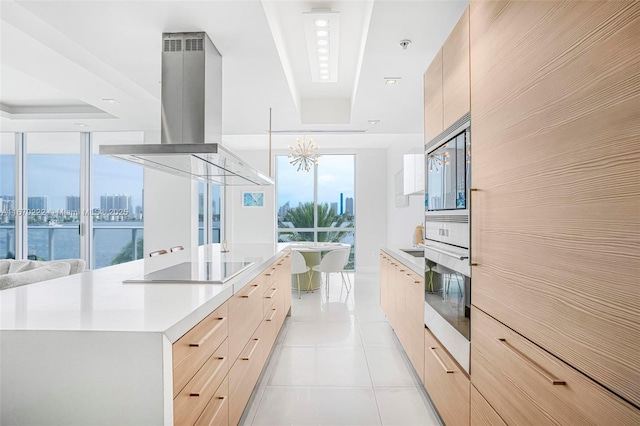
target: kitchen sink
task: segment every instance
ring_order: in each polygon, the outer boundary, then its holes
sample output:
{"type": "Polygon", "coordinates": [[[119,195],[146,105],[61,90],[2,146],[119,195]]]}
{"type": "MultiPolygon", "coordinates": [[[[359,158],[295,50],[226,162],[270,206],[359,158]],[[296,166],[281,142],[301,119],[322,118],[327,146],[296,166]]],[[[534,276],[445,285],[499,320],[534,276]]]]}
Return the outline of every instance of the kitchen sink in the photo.
{"type": "Polygon", "coordinates": [[[413,248],[409,249],[399,249],[402,251],[406,253],[415,257],[424,257],[424,249],[418,248],[413,248]]]}

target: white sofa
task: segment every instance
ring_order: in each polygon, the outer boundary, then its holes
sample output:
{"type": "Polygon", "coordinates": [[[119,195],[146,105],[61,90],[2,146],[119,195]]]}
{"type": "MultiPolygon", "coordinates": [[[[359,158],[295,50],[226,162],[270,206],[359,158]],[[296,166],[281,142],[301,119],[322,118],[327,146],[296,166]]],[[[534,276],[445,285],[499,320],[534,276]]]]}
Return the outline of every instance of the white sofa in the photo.
{"type": "Polygon", "coordinates": [[[33,283],[48,280],[82,272],[85,270],[86,264],[84,260],[80,259],[68,259],[52,261],[16,260],[6,259],[8,260],[0,260],[0,290],[7,289],[33,283]]]}

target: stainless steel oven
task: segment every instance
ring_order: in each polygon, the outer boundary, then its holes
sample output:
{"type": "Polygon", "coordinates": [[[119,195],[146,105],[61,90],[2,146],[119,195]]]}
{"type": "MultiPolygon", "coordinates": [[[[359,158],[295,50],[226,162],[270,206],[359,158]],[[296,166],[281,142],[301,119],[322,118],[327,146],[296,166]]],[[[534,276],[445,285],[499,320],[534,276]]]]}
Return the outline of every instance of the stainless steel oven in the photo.
{"type": "Polygon", "coordinates": [[[470,114],[467,114],[425,146],[426,175],[425,208],[425,236],[424,249],[426,266],[425,271],[425,323],[450,353],[468,373],[470,368],[470,339],[471,274],[469,260],[470,236],[470,213],[469,198],[471,179],[470,169],[471,149],[470,114]]]}

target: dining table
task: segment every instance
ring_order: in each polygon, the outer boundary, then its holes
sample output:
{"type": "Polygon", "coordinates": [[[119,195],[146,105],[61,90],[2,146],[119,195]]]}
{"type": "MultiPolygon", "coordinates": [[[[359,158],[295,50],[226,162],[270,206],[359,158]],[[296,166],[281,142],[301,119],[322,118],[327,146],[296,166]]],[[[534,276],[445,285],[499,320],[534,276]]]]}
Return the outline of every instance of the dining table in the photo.
{"type": "MultiPolygon", "coordinates": [[[[304,257],[308,267],[312,268],[320,263],[323,252],[327,252],[340,249],[351,249],[351,245],[346,243],[316,242],[295,242],[290,244],[290,249],[300,252],[304,257]]],[[[302,290],[307,290],[302,283],[310,283],[311,287],[308,290],[317,290],[321,285],[321,273],[310,270],[307,276],[311,275],[311,281],[309,278],[301,279],[301,287],[302,290]]],[[[297,288],[297,283],[295,286],[292,279],[292,288],[297,288]]]]}

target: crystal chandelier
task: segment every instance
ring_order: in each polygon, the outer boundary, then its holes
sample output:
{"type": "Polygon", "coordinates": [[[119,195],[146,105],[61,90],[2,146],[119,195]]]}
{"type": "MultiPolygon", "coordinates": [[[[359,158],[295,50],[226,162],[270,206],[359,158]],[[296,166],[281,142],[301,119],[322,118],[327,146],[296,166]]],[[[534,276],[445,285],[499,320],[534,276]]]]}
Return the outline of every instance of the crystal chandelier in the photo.
{"type": "Polygon", "coordinates": [[[313,139],[310,139],[308,143],[304,139],[296,138],[296,147],[289,145],[291,151],[287,157],[291,159],[288,163],[297,168],[297,172],[302,170],[309,172],[312,166],[316,164],[320,155],[314,153],[318,148],[314,143],[313,139]]]}

